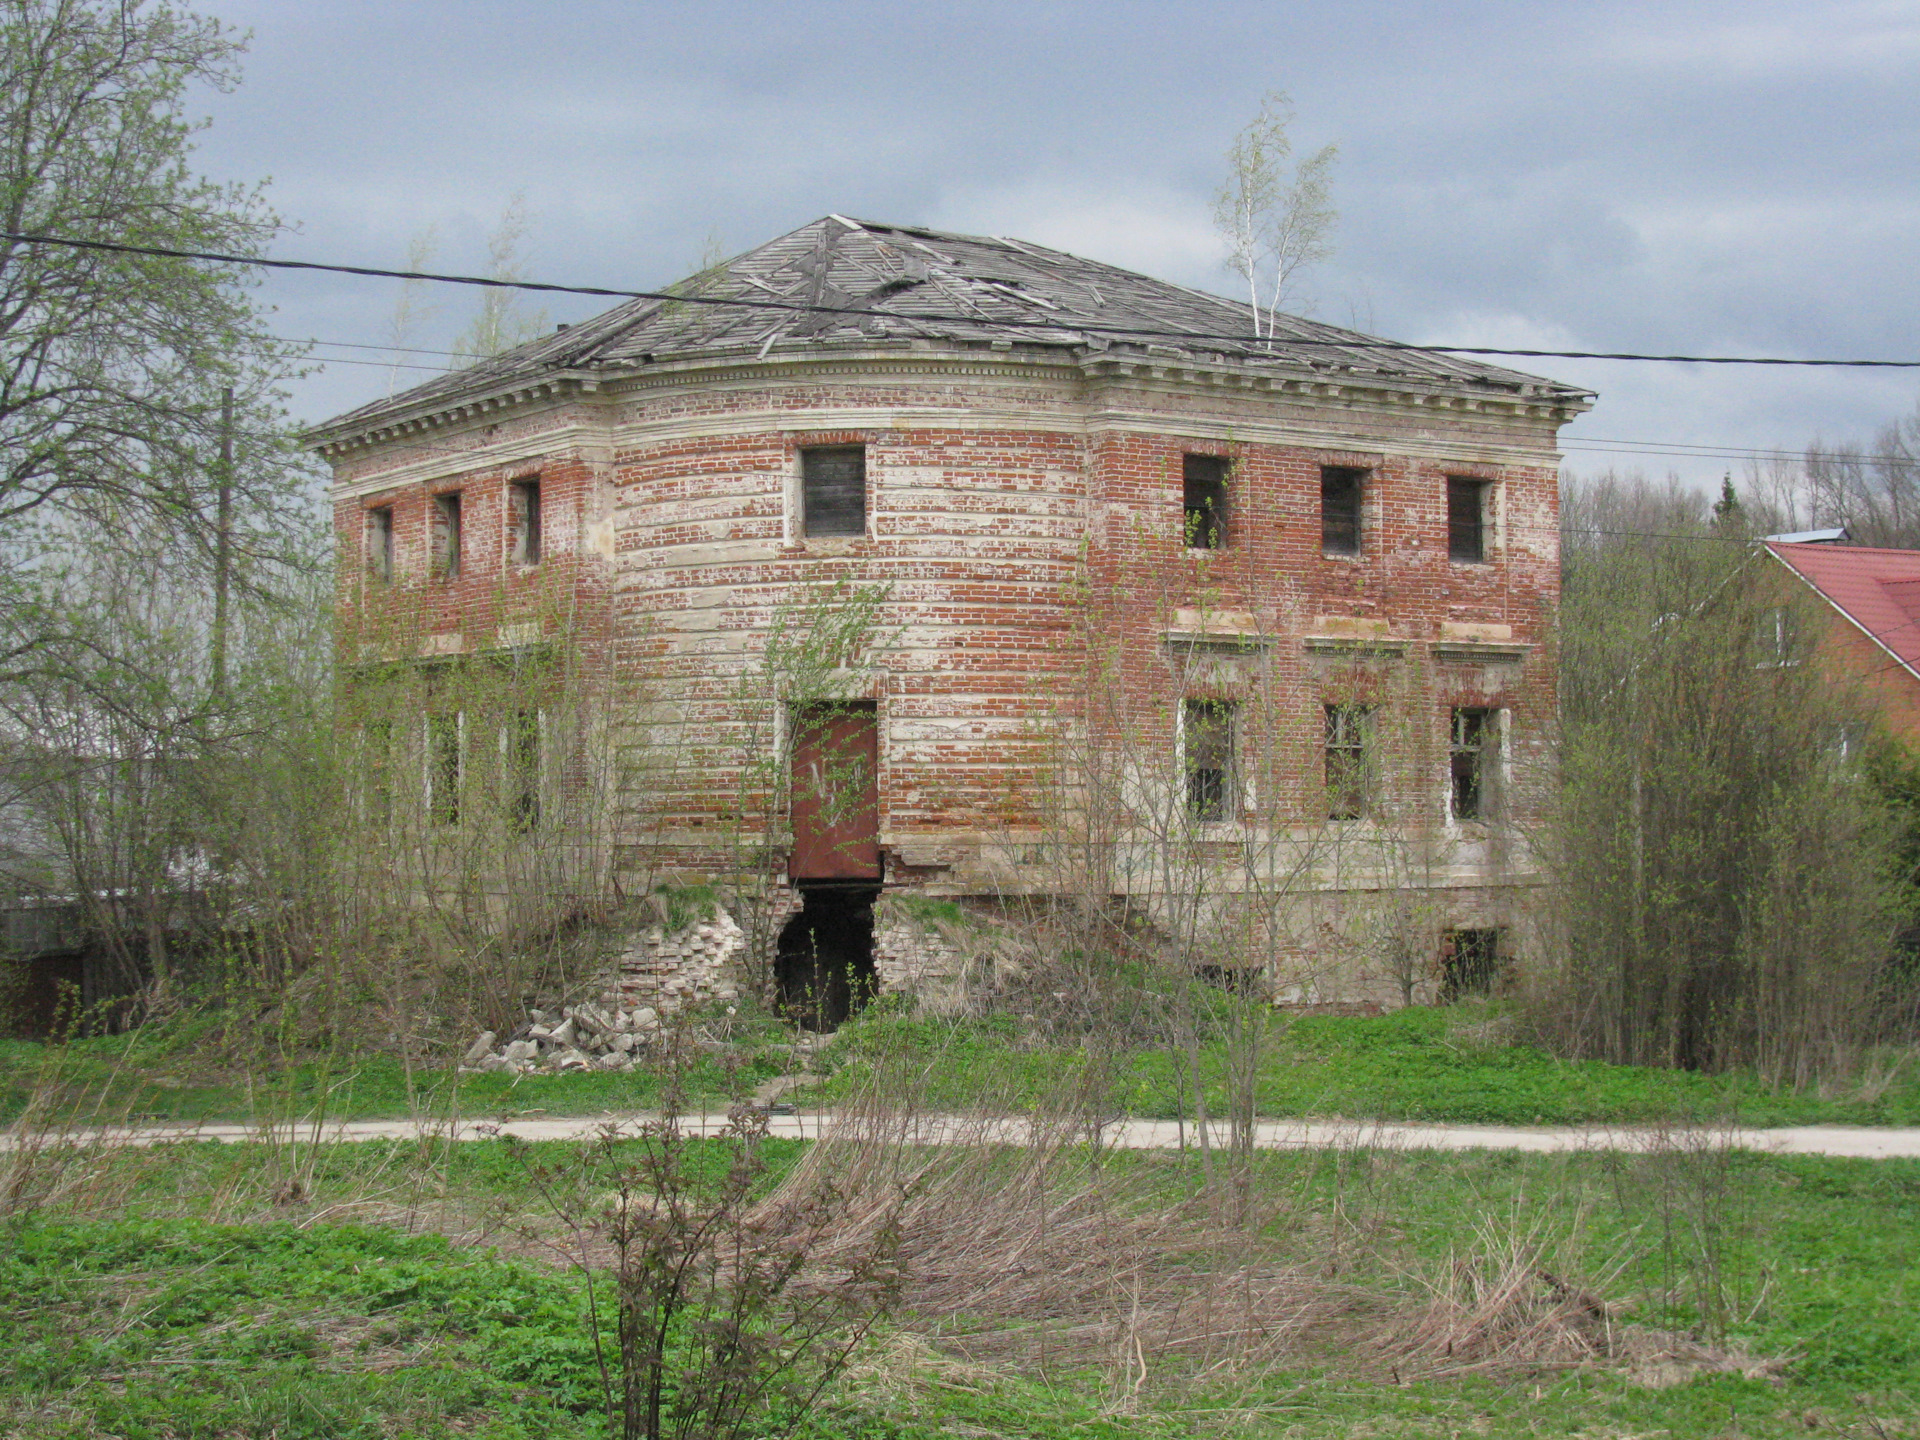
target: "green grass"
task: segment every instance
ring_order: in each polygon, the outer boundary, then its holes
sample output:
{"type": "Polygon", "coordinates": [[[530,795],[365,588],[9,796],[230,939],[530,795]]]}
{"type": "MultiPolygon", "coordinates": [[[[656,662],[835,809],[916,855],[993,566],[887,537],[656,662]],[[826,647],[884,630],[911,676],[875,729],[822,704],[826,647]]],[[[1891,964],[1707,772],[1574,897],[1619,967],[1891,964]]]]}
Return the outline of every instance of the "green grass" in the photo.
{"type": "MultiPolygon", "coordinates": [[[[1412,1007],[1378,1017],[1289,1019],[1276,1014],[1267,1020],[1256,1100],[1261,1114],[1276,1117],[1310,1116],[1527,1125],[1576,1125],[1701,1119],[1762,1126],[1822,1123],[1920,1125],[1920,1065],[1909,1066],[1896,1083],[1874,1098],[1772,1090],[1747,1073],[1718,1076],[1560,1059],[1532,1046],[1479,1039],[1489,1015],[1484,1005],[1452,1008],[1412,1007]]],[[[918,1020],[882,1012],[859,1018],[841,1031],[827,1055],[836,1072],[817,1097],[825,1101],[851,1092],[884,1060],[923,1078],[926,1105],[939,1108],[1032,1103],[1092,1081],[1120,1114],[1172,1118],[1183,1109],[1180,1058],[1167,1049],[1138,1048],[1112,1055],[1097,1047],[1036,1039],[1009,1016],[972,1021],[918,1020]]],[[[1224,1108],[1225,1053],[1217,1040],[1204,1047],[1202,1065],[1214,1114],[1224,1108]]]]}
{"type": "MultiPolygon", "coordinates": [[[[222,1016],[210,1015],[151,1025],[127,1035],[86,1038],[57,1045],[0,1040],[0,1123],[16,1117],[36,1090],[49,1088],[107,1119],[248,1123],[321,1114],[343,1120],[457,1114],[468,1117],[535,1113],[564,1116],[652,1110],[660,1104],[667,1083],[662,1069],[556,1075],[461,1074],[445,1059],[409,1068],[396,1056],[378,1050],[237,1056],[223,1042],[222,1016]]],[[[744,1024],[739,1041],[726,1053],[695,1052],[679,1078],[688,1103],[724,1109],[730,1098],[787,1069],[791,1062],[780,1046],[789,1036],[777,1026],[744,1024]]]]}
{"type": "MultiPolygon", "coordinates": [[[[1920,1164],[1729,1154],[1634,1157],[1348,1151],[1260,1156],[1255,1189],[1278,1208],[1278,1232],[1312,1217],[1311,1239],[1343,1281],[1419,1294],[1417,1274],[1443,1274],[1479,1223],[1551,1232],[1558,1264],[1602,1284],[1632,1323],[1698,1328],[1709,1292],[1734,1345],[1788,1362],[1778,1380],[1704,1377],[1671,1389],[1644,1389],[1619,1372],[1508,1374],[1395,1384],[1370,1379],[1371,1359],[1181,1381],[1159,1356],[1135,1395],[1103,1372],[1049,1368],[1032,1352],[1018,1371],[920,1369],[899,1382],[841,1385],[809,1427],[812,1437],[1147,1437],[1250,1433],[1298,1437],[1508,1435],[1727,1437],[1920,1435],[1920,1164]]],[[[208,1194],[273,1162],[265,1147],[197,1144],[116,1156],[140,1171],[107,1218],[41,1213],[0,1229],[0,1434],[69,1437],[599,1436],[598,1378],[579,1283],[567,1273],[398,1228],[328,1223],[325,1212],[359,1192],[379,1155],[407,1157],[407,1146],[329,1146],[316,1159],[313,1200],[260,1224],[212,1224],[203,1216],[208,1194]]],[[[531,1207],[526,1164],[564,1161],[568,1146],[457,1146],[425,1187],[471,1214],[531,1207]]],[[[1173,1197],[1196,1183],[1192,1158],[1120,1155],[1112,1163],[1150,1168],[1173,1197]]],[[[697,1150],[716,1176],[727,1157],[718,1146],[697,1150]]],[[[778,1145],[776,1172],[802,1150],[778,1145]]]]}
{"type": "MultiPolygon", "coordinates": [[[[1556,1058],[1533,1046],[1488,1041],[1490,1014],[1486,1006],[1407,1009],[1376,1017],[1266,1018],[1257,1102],[1262,1115],[1530,1125],[1599,1125],[1705,1119],[1760,1126],[1822,1123],[1920,1125],[1920,1063],[1908,1065],[1881,1094],[1775,1091],[1748,1074],[1715,1076],[1556,1058]]],[[[17,1115],[36,1086],[50,1085],[76,1101],[84,1095],[101,1119],[253,1122],[323,1114],[331,1119],[522,1115],[577,1116],[654,1110],[666,1084],[660,1070],[551,1076],[459,1075],[445,1062],[409,1072],[387,1052],[251,1058],[257,1079],[223,1056],[220,1017],[204,1016],[148,1027],[132,1036],[86,1039],[59,1046],[0,1041],[0,1122],[17,1115]]],[[[1032,1104],[1080,1085],[1094,1084],[1116,1113],[1169,1119],[1191,1106],[1181,1090],[1182,1060],[1167,1048],[1139,1047],[1116,1053],[1082,1043],[1045,1039],[1009,1015],[958,1021],[912,1018],[882,1005],[843,1028],[824,1057],[832,1075],[802,1098],[823,1105],[850,1094],[884,1058],[920,1075],[926,1105],[942,1109],[1032,1104]]],[[[716,1108],[795,1064],[783,1045],[790,1035],[771,1021],[741,1021],[730,1052],[697,1051],[681,1077],[689,1105],[716,1108]]],[[[1203,1047],[1202,1068],[1214,1114],[1224,1106],[1225,1051],[1216,1040],[1203,1047]]]]}
{"type": "Polygon", "coordinates": [[[176,1220],[24,1225],[5,1232],[0,1254],[0,1307],[10,1339],[0,1357],[0,1430],[20,1436],[119,1436],[129,1440],[235,1435],[332,1440],[393,1435],[593,1435],[599,1382],[577,1290],[523,1265],[453,1251],[443,1238],[348,1226],[217,1225],[176,1220]]]}

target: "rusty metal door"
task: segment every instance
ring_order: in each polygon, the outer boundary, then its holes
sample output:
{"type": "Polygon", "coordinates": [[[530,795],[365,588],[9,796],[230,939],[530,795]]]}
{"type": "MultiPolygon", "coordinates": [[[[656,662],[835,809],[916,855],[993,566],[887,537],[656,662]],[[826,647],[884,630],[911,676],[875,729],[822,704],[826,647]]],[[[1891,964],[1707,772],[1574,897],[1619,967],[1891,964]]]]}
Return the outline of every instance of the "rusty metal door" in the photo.
{"type": "Polygon", "coordinates": [[[791,741],[792,769],[791,804],[793,843],[789,864],[790,878],[797,880],[877,880],[881,878],[878,832],[877,774],[878,762],[877,711],[872,702],[799,706],[793,711],[791,741]]]}

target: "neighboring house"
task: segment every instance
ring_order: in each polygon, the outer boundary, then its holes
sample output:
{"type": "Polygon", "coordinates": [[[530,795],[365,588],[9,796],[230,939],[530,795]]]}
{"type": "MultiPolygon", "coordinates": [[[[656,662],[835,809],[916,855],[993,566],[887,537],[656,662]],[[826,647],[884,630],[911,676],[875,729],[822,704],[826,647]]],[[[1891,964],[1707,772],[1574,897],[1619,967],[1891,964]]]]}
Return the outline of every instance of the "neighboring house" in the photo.
{"type": "MultiPolygon", "coordinates": [[[[1834,622],[1823,636],[1825,655],[1845,673],[1861,681],[1879,701],[1882,721],[1908,743],[1920,743],[1920,551],[1857,547],[1845,543],[1845,532],[1828,530],[1769,537],[1764,548],[1820,598],[1834,622]]],[[[1779,635],[1775,641],[1785,650],[1790,637],[1779,635]]],[[[1777,624],[1785,625],[1785,610],[1777,624]]]]}
{"type": "MultiPolygon", "coordinates": [[[[1280,998],[1394,1001],[1485,984],[1517,924],[1513,899],[1534,877],[1517,835],[1537,806],[1555,700],[1547,631],[1558,595],[1557,430],[1592,402],[1583,390],[1465,359],[1393,348],[1318,322],[1281,317],[1274,337],[1254,339],[1244,305],[1035,245],[826,217],[693,279],[674,301],[641,300],[325,423],[309,439],[333,467],[346,634],[366,636],[403,614],[356,654],[438,668],[560,642],[577,662],[627,682],[652,736],[673,720],[698,763],[617,785],[609,820],[622,885],[721,878],[739,863],[739,830],[771,815],[773,901],[812,942],[862,946],[881,890],[979,902],[1095,891],[1164,918],[1182,893],[1285,889],[1256,961],[1280,998]],[[823,690],[758,673],[774,629],[804,623],[829,583],[878,587],[867,648],[823,690]],[[862,792],[827,804],[810,778],[838,770],[862,792]],[[1157,863],[1171,821],[1198,870],[1157,863]],[[841,313],[706,305],[711,299],[832,307],[841,313]],[[767,787],[750,776],[770,756],[798,778],[767,787]]],[[[418,718],[427,776],[454,784],[466,753],[513,753],[515,738],[431,712],[418,718]]]]}

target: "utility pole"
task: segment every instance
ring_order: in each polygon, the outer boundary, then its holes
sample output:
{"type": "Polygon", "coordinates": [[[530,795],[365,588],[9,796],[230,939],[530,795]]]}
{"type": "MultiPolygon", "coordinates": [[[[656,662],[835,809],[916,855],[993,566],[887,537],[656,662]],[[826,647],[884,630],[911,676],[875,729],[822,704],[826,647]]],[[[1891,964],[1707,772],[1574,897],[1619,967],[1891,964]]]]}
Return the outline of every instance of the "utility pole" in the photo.
{"type": "Polygon", "coordinates": [[[232,474],[233,388],[228,386],[222,389],[217,486],[217,511],[214,562],[214,612],[212,621],[210,699],[216,706],[225,699],[226,663],[230,578],[230,535],[232,492],[232,474]]]}

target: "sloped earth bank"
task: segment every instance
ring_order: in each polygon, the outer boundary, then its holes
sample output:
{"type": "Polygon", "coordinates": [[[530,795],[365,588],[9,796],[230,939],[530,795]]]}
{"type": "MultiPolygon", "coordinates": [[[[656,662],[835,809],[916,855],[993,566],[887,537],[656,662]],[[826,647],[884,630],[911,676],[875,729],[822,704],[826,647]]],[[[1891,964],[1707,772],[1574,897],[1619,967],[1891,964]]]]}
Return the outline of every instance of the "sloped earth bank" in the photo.
{"type": "MultiPolygon", "coordinates": [[[[1039,1117],[1021,1146],[985,1130],[938,1147],[900,1110],[873,1104],[815,1145],[769,1140],[780,1162],[759,1218],[777,1234],[781,1207],[830,1186],[844,1218],[810,1262],[827,1274],[893,1211],[909,1276],[905,1308],[829,1399],[814,1434],[904,1437],[1206,1434],[1714,1436],[1919,1434],[1920,1340],[1911,1323],[1920,1275],[1920,1165],[1766,1157],[1704,1146],[1641,1156],[1401,1153],[1355,1147],[1254,1157],[1238,1184],[1228,1157],[1096,1150],[1069,1120],[1039,1117]]],[[[373,1144],[299,1151],[257,1144],[16,1150],[5,1188],[13,1219],[0,1233],[0,1433],[61,1436],[599,1434],[590,1326],[557,1228],[529,1192],[516,1146],[373,1144]],[[404,1232],[428,1222],[466,1236],[466,1244],[404,1232]]],[[[538,1158],[564,1168],[570,1146],[537,1145],[538,1158]]]]}

